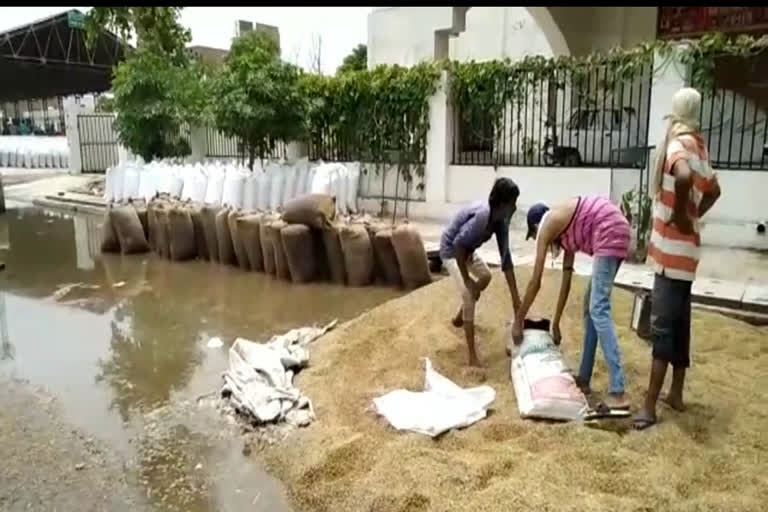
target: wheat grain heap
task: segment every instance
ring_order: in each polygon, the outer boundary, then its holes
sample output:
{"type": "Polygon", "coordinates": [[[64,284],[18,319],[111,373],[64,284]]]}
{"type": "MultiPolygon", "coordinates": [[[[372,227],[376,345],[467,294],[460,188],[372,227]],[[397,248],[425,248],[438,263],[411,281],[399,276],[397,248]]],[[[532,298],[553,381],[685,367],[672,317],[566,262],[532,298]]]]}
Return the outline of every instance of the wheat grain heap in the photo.
{"type": "MultiPolygon", "coordinates": [[[[692,366],[686,390],[688,411],[680,414],[660,406],[660,424],[644,432],[633,432],[629,420],[603,421],[596,428],[577,423],[559,424],[520,419],[509,374],[509,360],[505,353],[505,322],[513,313],[503,277],[497,272],[478,305],[478,347],[486,368],[479,372],[467,369],[463,336],[449,321],[456,308],[451,280],[442,280],[378,307],[336,329],[316,345],[312,366],[298,377],[298,386],[311,389],[318,421],[279,446],[268,447],[262,452],[274,474],[285,482],[298,509],[310,511],[519,511],[763,511],[768,495],[768,331],[712,313],[693,311],[692,366]],[[462,386],[490,384],[498,393],[488,418],[463,431],[453,431],[435,440],[419,435],[396,432],[372,411],[371,400],[395,388],[422,389],[424,374],[422,356],[431,357],[435,369],[462,386]]],[[[651,349],[630,330],[631,294],[619,289],[613,291],[614,311],[633,410],[640,406],[648,379],[651,349]]],[[[581,354],[583,279],[574,279],[573,297],[562,320],[564,357],[573,368],[581,354]]],[[[559,274],[548,271],[532,314],[551,316],[557,296],[559,274]]],[[[596,391],[607,389],[607,369],[598,356],[592,388],[596,391]]],[[[519,282],[527,283],[529,270],[517,269],[519,282]]]]}

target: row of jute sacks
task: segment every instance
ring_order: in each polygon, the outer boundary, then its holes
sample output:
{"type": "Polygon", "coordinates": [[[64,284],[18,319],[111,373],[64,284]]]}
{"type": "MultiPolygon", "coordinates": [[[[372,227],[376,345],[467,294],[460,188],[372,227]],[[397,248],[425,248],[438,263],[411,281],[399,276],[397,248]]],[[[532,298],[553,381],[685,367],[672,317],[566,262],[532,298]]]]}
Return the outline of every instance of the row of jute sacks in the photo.
{"type": "Polygon", "coordinates": [[[413,289],[431,283],[431,278],[426,252],[419,232],[407,224],[389,226],[368,216],[336,216],[334,197],[324,194],[305,194],[286,203],[281,213],[266,211],[254,211],[175,200],[167,196],[158,196],[147,204],[142,202],[112,206],[106,212],[101,249],[105,252],[139,253],[153,250],[163,257],[176,261],[199,259],[237,266],[248,271],[264,272],[297,283],[326,280],[351,286],[367,286],[376,282],[413,289]]]}
{"type": "Polygon", "coordinates": [[[188,201],[214,205],[221,205],[248,210],[276,210],[292,198],[308,193],[321,193],[335,196],[337,211],[342,214],[357,213],[358,188],[361,170],[359,163],[326,163],[312,164],[306,159],[301,159],[294,163],[279,161],[268,162],[263,167],[257,162],[253,171],[235,163],[212,162],[192,164],[181,164],[165,161],[153,162],[145,164],[139,160],[125,162],[107,170],[105,184],[105,201],[109,203],[142,199],[148,202],[158,193],[165,194],[188,201]]]}
{"type": "Polygon", "coordinates": [[[19,168],[69,168],[69,149],[65,137],[31,136],[0,136],[0,167],[19,168]]]}

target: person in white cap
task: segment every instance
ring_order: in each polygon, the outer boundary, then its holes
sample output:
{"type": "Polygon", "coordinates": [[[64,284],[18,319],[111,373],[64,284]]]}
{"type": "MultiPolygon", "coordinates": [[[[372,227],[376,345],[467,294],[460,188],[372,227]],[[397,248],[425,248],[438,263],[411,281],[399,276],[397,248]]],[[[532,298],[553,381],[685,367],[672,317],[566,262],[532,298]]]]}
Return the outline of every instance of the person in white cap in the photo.
{"type": "Polygon", "coordinates": [[[690,364],[691,285],[695,278],[701,245],[699,219],[711,209],[721,194],[717,178],[710,165],[706,144],[700,132],[701,94],[693,88],[682,88],[674,95],[665,138],[657,148],[655,161],[653,221],[648,255],[655,273],[651,310],[651,325],[653,348],[650,381],[643,409],[633,420],[634,429],[641,430],[657,423],[656,406],[669,364],[673,366],[673,377],[669,392],[662,400],[674,410],[684,411],[683,388],[686,371],[690,364]]]}

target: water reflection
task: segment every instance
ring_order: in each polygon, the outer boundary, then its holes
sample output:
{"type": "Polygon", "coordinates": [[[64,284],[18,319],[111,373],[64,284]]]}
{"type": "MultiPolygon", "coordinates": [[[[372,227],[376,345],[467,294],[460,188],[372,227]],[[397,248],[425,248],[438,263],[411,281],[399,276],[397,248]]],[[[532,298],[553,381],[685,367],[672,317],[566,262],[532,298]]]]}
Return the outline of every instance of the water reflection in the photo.
{"type": "Polygon", "coordinates": [[[5,294],[4,292],[0,292],[0,360],[13,360],[15,355],[15,350],[8,334],[7,318],[5,294]]]}
{"type": "MultiPolygon", "coordinates": [[[[212,452],[206,440],[216,428],[189,428],[189,416],[182,414],[163,434],[145,440],[146,415],[217,389],[227,361],[226,348],[237,336],[260,340],[298,326],[347,319],[400,294],[397,290],[377,287],[347,288],[326,284],[294,285],[259,274],[205,262],[171,263],[149,254],[136,256],[100,255],[98,249],[100,218],[58,215],[32,208],[12,211],[0,216],[0,260],[7,263],[6,271],[0,273],[0,369],[50,389],[56,395],[68,421],[117,447],[139,463],[138,475],[159,510],[220,510],[246,499],[246,491],[261,491],[267,479],[259,469],[243,461],[238,440],[229,436],[212,452]],[[211,479],[206,468],[198,481],[193,474],[197,459],[206,458],[205,467],[229,477],[211,479]],[[223,349],[209,350],[205,344],[210,336],[220,336],[225,342],[223,349]]],[[[255,497],[252,493],[242,505],[249,508],[255,497]]]]}

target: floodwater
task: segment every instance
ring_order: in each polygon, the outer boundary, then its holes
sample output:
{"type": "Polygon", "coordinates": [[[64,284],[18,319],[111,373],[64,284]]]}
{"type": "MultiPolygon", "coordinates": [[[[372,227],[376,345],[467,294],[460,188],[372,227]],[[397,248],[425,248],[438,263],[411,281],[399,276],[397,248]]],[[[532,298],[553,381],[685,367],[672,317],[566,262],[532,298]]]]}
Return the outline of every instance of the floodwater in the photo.
{"type": "Polygon", "coordinates": [[[47,212],[34,208],[21,208],[0,216],[0,261],[6,262],[6,270],[0,273],[0,378],[41,388],[54,397],[63,423],[114,450],[130,478],[132,489],[140,499],[130,509],[202,511],[227,510],[290,510],[281,486],[264,472],[257,455],[244,456],[239,431],[213,408],[200,407],[196,398],[218,391],[227,361],[227,349],[237,336],[260,341],[298,326],[325,323],[336,318],[343,322],[401,293],[383,287],[347,288],[325,284],[293,285],[259,274],[205,262],[171,263],[150,254],[133,256],[100,255],[98,250],[100,219],[47,212]],[[205,345],[211,336],[221,336],[225,347],[212,349],[205,345]]]}

